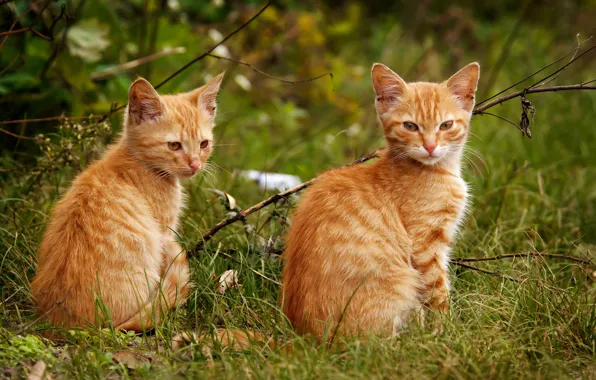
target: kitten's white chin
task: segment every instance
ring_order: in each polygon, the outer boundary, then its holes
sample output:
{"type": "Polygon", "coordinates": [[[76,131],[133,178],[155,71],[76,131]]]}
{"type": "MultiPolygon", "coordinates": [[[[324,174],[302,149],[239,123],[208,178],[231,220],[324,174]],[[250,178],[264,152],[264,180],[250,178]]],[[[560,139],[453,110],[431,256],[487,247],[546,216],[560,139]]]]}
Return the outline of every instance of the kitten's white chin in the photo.
{"type": "Polygon", "coordinates": [[[441,161],[444,158],[442,157],[430,156],[429,158],[428,156],[423,158],[419,157],[415,157],[414,159],[425,165],[430,166],[434,165],[441,161]]]}

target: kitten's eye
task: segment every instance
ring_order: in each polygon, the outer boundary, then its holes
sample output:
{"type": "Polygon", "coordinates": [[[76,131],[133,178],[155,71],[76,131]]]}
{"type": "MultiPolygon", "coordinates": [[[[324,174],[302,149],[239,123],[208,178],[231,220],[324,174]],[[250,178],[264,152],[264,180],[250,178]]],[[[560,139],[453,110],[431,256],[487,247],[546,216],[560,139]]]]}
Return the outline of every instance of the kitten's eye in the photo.
{"type": "Polygon", "coordinates": [[[202,149],[206,149],[209,145],[209,140],[203,140],[202,142],[201,140],[200,147],[202,149]]]}
{"type": "Polygon", "coordinates": [[[180,142],[168,142],[167,144],[169,149],[174,150],[172,151],[176,151],[178,150],[182,147],[180,142]]]}
{"type": "Polygon", "coordinates": [[[443,131],[451,129],[451,128],[453,125],[453,121],[445,121],[447,122],[443,122],[440,126],[440,130],[444,130],[443,131]]]}
{"type": "Polygon", "coordinates": [[[411,122],[404,122],[403,125],[405,129],[409,131],[414,132],[419,130],[419,127],[415,124],[411,122]]]}

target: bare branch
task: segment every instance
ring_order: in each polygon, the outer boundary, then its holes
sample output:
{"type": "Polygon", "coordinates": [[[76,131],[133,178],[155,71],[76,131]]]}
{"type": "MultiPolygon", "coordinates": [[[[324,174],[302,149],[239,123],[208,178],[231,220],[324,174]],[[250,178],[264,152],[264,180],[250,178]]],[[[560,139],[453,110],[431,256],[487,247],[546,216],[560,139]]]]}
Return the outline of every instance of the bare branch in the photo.
{"type": "Polygon", "coordinates": [[[104,117],[104,115],[98,115],[80,116],[68,117],[64,115],[50,117],[44,118],[30,119],[14,120],[0,121],[0,125],[16,124],[25,123],[33,123],[50,121],[61,120],[65,121],[68,120],[72,120],[95,119],[99,119],[104,117]]]}
{"type": "Polygon", "coordinates": [[[157,85],[154,87],[157,89],[161,87],[182,72],[195,63],[203,59],[216,49],[216,48],[224,43],[240,31],[249,25],[253,21],[257,18],[268,8],[276,1],[274,0],[270,0],[263,8],[247,21],[241,25],[236,29],[208,50],[202,54],[195,58],[173,73],[157,85]]]}
{"type": "Polygon", "coordinates": [[[506,118],[499,115],[488,112],[483,112],[479,115],[487,115],[495,117],[500,119],[510,124],[519,129],[520,127],[512,121],[506,118]]]}
{"type": "Polygon", "coordinates": [[[4,129],[0,128],[0,132],[4,133],[11,136],[19,139],[30,140],[38,140],[35,138],[29,137],[16,134],[4,129]]]}
{"type": "Polygon", "coordinates": [[[10,69],[14,63],[18,60],[19,57],[21,57],[21,55],[19,52],[13,59],[5,68],[0,71],[0,76],[10,69]]]}
{"type": "Polygon", "coordinates": [[[528,252],[526,253],[517,253],[503,254],[495,256],[485,257],[458,258],[453,258],[451,262],[472,262],[491,261],[514,258],[521,257],[541,257],[546,258],[561,259],[575,262],[586,265],[592,264],[592,260],[588,259],[584,259],[572,256],[561,254],[555,254],[536,252],[528,252]]]}
{"type": "Polygon", "coordinates": [[[456,261],[452,261],[453,264],[461,267],[482,273],[494,276],[505,279],[510,281],[519,283],[521,281],[512,277],[505,275],[495,271],[490,271],[486,270],[456,261]]]}
{"type": "MultiPolygon", "coordinates": [[[[570,51],[566,54],[555,61],[549,64],[534,72],[528,76],[493,95],[481,101],[476,103],[476,107],[478,107],[492,99],[504,93],[533,77],[539,73],[556,64],[563,60],[570,55],[575,53],[577,51],[575,47],[574,49],[570,51]]],[[[584,41],[584,43],[592,38],[592,36],[584,41]]]]}
{"type": "MultiPolygon", "coordinates": [[[[241,211],[234,216],[220,222],[204,234],[201,242],[196,245],[193,250],[188,253],[191,254],[196,254],[204,245],[207,242],[220,230],[229,225],[238,221],[242,220],[249,215],[269,205],[287,197],[304,189],[311,185],[317,179],[315,178],[282,192],[276,194],[248,208],[241,211]]],[[[343,167],[348,167],[362,163],[378,156],[378,154],[384,149],[379,149],[362,157],[343,167]]]]}
{"type": "Polygon", "coordinates": [[[149,62],[171,55],[184,53],[187,50],[183,47],[178,47],[176,48],[169,48],[157,53],[128,62],[118,65],[114,66],[95,72],[90,75],[91,80],[95,81],[102,80],[108,77],[119,73],[125,71],[130,70],[137,67],[149,62]]]}
{"type": "MultiPolygon", "coordinates": [[[[30,26],[21,29],[13,30],[14,25],[16,25],[16,20],[10,30],[6,32],[0,32],[0,37],[5,36],[5,38],[11,35],[19,34],[24,33],[29,31],[38,36],[48,41],[54,41],[54,36],[53,32],[57,22],[65,16],[65,9],[66,7],[63,3],[59,16],[56,17],[52,15],[52,23],[49,28],[49,36],[47,36],[42,33],[34,28],[33,25],[37,22],[38,16],[30,26]]],[[[50,3],[49,0],[39,13],[38,15],[40,15],[46,10],[50,3]]],[[[4,44],[4,40],[2,44],[4,44]]]]}
{"type": "Polygon", "coordinates": [[[518,91],[513,93],[499,98],[493,101],[479,107],[476,107],[473,112],[473,115],[477,115],[481,114],[486,110],[497,105],[505,102],[514,98],[519,97],[525,94],[548,92],[566,91],[575,90],[596,90],[596,86],[586,86],[583,82],[582,84],[566,85],[547,87],[533,88],[529,88],[525,90],[518,91]]]}
{"type": "MultiPolygon", "coordinates": [[[[7,40],[9,35],[7,34],[3,39],[1,43],[0,44],[0,50],[2,49],[7,40]]],[[[16,18],[13,22],[13,23],[9,29],[8,33],[9,32],[11,32],[14,28],[18,22],[18,21],[16,18]]]]}
{"type": "MultiPolygon", "coordinates": [[[[192,60],[176,71],[154,87],[158,89],[165,84],[184,71],[192,65],[208,56],[209,54],[240,31],[245,28],[263,13],[267,8],[273,4],[277,0],[270,0],[263,8],[247,21],[241,25],[208,50],[192,60]]],[[[112,114],[125,108],[127,104],[112,108],[110,112],[104,115],[100,122],[108,118],[112,114]]]]}
{"type": "Polygon", "coordinates": [[[540,87],[544,85],[547,81],[548,79],[558,75],[561,72],[578,60],[583,56],[587,54],[593,50],[596,49],[596,45],[593,46],[586,50],[576,57],[572,59],[566,64],[552,73],[548,75],[542,79],[536,82],[529,87],[529,89],[540,87]]]}
{"type": "Polygon", "coordinates": [[[207,56],[214,58],[222,60],[230,61],[247,67],[256,72],[269,78],[277,80],[286,83],[291,84],[295,84],[311,82],[324,77],[328,75],[333,82],[333,75],[331,72],[327,72],[318,76],[312,78],[300,80],[290,80],[274,76],[256,68],[249,63],[234,59],[216,55],[211,53],[207,56]]]}

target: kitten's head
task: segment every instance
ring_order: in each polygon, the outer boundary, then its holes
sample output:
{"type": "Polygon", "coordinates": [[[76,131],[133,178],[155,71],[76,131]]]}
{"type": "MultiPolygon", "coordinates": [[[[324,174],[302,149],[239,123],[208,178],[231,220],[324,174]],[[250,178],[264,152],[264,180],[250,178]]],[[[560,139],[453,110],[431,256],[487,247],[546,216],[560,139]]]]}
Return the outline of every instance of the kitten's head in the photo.
{"type": "Polygon", "coordinates": [[[129,100],[124,119],[126,142],[132,154],[148,168],[180,178],[190,178],[204,168],[213,148],[213,130],[216,113],[216,98],[224,73],[221,73],[205,85],[188,93],[160,96],[148,81],[142,78],[137,79],[129,88],[129,100]]]}
{"type": "Polygon", "coordinates": [[[372,68],[373,87],[376,93],[376,103],[377,114],[382,124],[390,152],[396,157],[415,160],[426,165],[434,165],[445,161],[451,157],[458,157],[461,153],[468,134],[469,124],[474,106],[476,89],[479,76],[479,63],[470,63],[443,83],[428,83],[424,82],[408,83],[386,66],[381,64],[374,64],[372,68]]]}

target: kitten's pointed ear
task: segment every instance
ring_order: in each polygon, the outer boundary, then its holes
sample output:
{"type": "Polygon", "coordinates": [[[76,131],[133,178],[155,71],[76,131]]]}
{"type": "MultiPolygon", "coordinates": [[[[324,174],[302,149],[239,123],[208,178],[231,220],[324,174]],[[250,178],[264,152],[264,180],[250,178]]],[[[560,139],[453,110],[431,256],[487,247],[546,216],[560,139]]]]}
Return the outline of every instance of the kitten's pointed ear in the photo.
{"type": "Polygon", "coordinates": [[[478,83],[480,70],[480,66],[476,61],[467,65],[461,69],[449,79],[447,80],[446,84],[450,92],[457,98],[463,109],[469,112],[472,112],[475,102],[475,95],[478,83]]]}
{"type": "Polygon", "coordinates": [[[192,92],[191,93],[191,97],[197,102],[198,106],[208,114],[211,118],[215,118],[216,112],[216,101],[217,95],[219,91],[221,83],[225,74],[225,71],[215,77],[202,87],[192,92]]]}
{"type": "Polygon", "coordinates": [[[163,101],[157,92],[149,82],[143,78],[138,78],[130,87],[129,91],[128,116],[131,123],[138,124],[156,119],[164,113],[166,109],[166,107],[163,101]]]}
{"type": "Polygon", "coordinates": [[[399,102],[399,100],[407,89],[407,84],[402,78],[386,66],[379,63],[375,63],[372,68],[372,77],[373,85],[376,95],[375,103],[378,114],[380,115],[393,109],[399,102]]]}

